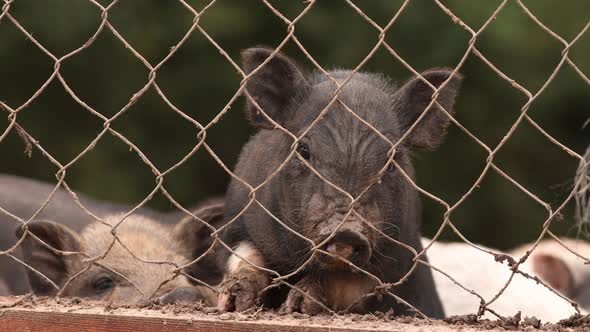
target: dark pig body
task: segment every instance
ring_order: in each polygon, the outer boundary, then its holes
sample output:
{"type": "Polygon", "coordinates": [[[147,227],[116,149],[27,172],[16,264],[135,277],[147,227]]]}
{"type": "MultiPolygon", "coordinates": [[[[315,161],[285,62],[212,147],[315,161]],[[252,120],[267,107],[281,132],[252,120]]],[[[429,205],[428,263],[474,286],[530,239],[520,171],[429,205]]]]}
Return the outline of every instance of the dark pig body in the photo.
{"type": "MultiPolygon", "coordinates": [[[[218,302],[221,310],[245,310],[257,304],[259,292],[270,284],[272,276],[252,264],[286,275],[295,271],[311,257],[311,245],[304,236],[330,255],[316,252],[310,263],[288,281],[304,292],[291,289],[281,308],[287,312],[298,311],[314,314],[328,308],[336,311],[350,309],[361,312],[393,309],[398,315],[412,315],[410,308],[391,297],[362,296],[374,292],[379,282],[359,271],[364,269],[386,283],[395,283],[412,268],[414,255],[407,249],[386,238],[390,237],[410,246],[419,252],[423,249],[420,242],[421,206],[416,190],[388,160],[389,144],[356,117],[361,118],[393,142],[397,141],[422,113],[431,100],[433,89],[415,77],[397,90],[384,78],[378,75],[358,73],[342,88],[339,99],[357,115],[350,114],[341,103],[336,102],[298,143],[296,152],[274,176],[256,192],[256,198],[269,212],[301,236],[295,235],[254,202],[226,229],[223,240],[232,247],[237,255],[230,255],[218,302]],[[327,182],[328,181],[355,198],[360,195],[353,212],[349,214],[351,199],[327,182]],[[381,171],[385,171],[381,179],[375,179],[381,171]],[[309,169],[307,163],[313,167],[319,175],[309,169]]],[[[321,73],[305,77],[292,60],[278,53],[252,76],[246,86],[248,93],[270,118],[299,138],[331,100],[337,86],[321,73]]],[[[234,173],[253,187],[259,186],[287,159],[292,149],[293,139],[270,122],[250,100],[246,113],[247,118],[261,130],[244,146],[234,173]]],[[[432,109],[397,148],[394,160],[412,179],[414,175],[409,153],[412,148],[435,148],[441,141],[449,121],[444,112],[432,109]]],[[[430,317],[444,317],[443,311],[429,269],[419,264],[409,278],[391,291],[430,317]]],[[[461,80],[458,75],[451,77],[450,70],[430,70],[421,74],[436,87],[449,80],[438,96],[439,103],[450,112],[461,80]]],[[[233,179],[226,195],[226,221],[235,218],[249,203],[249,189],[240,181],[233,179]]],[[[251,73],[268,58],[272,50],[255,47],[242,52],[245,73],[251,73]]],[[[340,82],[350,75],[350,71],[332,71],[331,75],[340,82]]]]}

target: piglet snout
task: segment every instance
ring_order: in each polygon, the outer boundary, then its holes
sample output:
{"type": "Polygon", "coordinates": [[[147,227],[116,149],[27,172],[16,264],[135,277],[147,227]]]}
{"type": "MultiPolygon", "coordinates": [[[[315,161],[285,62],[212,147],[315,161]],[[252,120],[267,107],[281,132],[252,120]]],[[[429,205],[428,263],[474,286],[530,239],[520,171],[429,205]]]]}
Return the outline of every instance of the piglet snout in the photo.
{"type": "MultiPolygon", "coordinates": [[[[361,266],[367,263],[371,255],[369,243],[365,236],[359,233],[348,231],[343,231],[338,233],[325,244],[323,248],[324,250],[332,255],[345,259],[356,265],[361,266]]],[[[336,265],[347,264],[339,259],[327,255],[323,255],[322,259],[324,262],[336,265]]]]}
{"type": "Polygon", "coordinates": [[[211,290],[205,287],[179,287],[163,295],[159,298],[161,302],[169,304],[176,303],[191,304],[200,301],[204,302],[205,305],[209,305],[213,306],[217,304],[216,298],[216,294],[211,290]]]}
{"type": "Polygon", "coordinates": [[[344,258],[348,259],[354,252],[356,248],[349,244],[339,242],[328,244],[325,250],[331,254],[344,258]]]}

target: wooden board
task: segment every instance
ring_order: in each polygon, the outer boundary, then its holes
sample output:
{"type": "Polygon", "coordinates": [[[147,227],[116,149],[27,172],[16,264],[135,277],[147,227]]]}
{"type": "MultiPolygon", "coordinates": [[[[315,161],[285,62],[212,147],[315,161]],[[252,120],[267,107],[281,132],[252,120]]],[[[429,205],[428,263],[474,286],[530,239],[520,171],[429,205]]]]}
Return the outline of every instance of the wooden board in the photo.
{"type": "Polygon", "coordinates": [[[427,331],[448,332],[460,330],[465,332],[482,330],[470,327],[448,325],[442,322],[430,322],[421,321],[406,323],[395,320],[391,321],[378,320],[366,321],[340,317],[309,317],[279,316],[275,314],[227,314],[207,313],[202,311],[186,309],[177,311],[173,306],[154,309],[146,309],[122,307],[113,307],[106,303],[91,303],[83,301],[56,300],[52,299],[26,301],[15,304],[15,299],[0,298],[0,305],[5,308],[0,310],[0,331],[22,332],[123,332],[138,331],[153,332],[157,331],[176,332],[203,332],[207,331],[234,332],[268,332],[272,331],[289,332],[316,332],[323,331],[346,332],[377,331],[396,331],[423,332],[427,331]]]}

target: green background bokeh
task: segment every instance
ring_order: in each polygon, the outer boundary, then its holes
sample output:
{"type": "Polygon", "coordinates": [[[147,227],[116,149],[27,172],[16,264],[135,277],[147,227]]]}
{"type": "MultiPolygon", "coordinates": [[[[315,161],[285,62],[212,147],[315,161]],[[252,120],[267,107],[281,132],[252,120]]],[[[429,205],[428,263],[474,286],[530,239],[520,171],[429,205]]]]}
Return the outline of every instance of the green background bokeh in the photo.
{"type": "MultiPolygon", "coordinates": [[[[179,109],[204,125],[223,109],[239,87],[241,76],[198,30],[158,71],[156,80],[170,101],[179,109]]],[[[507,180],[491,170],[480,185],[450,217],[472,241],[503,248],[536,238],[548,211],[507,180]]],[[[62,62],[60,72],[78,97],[107,118],[115,114],[147,83],[149,71],[106,27],[90,47],[62,62]]],[[[477,39],[476,47],[499,69],[534,94],[541,88],[560,61],[564,46],[533,22],[516,2],[510,1],[477,39]]],[[[326,68],[350,68],[359,65],[378,41],[379,32],[343,1],[318,1],[296,26],[296,36],[319,64],[326,68]]],[[[433,67],[456,66],[466,52],[471,35],[451,20],[433,1],[412,0],[384,38],[403,58],[419,71],[433,67]]],[[[528,190],[556,208],[570,193],[577,160],[550,141],[525,120],[495,157],[495,163],[528,190]]],[[[466,78],[456,106],[456,119],[488,146],[495,147],[511,128],[528,98],[471,53],[460,71],[466,78]]],[[[76,190],[100,199],[137,204],[156,186],[152,172],[128,146],[107,133],[94,149],[69,168],[66,180],[76,190]]],[[[18,122],[64,165],[76,157],[101,131],[104,123],[74,101],[67,93],[57,78],[18,116],[18,122]]],[[[169,108],[152,87],[139,101],[113,123],[113,127],[138,146],[161,172],[177,163],[196,145],[198,129],[169,108]]],[[[190,28],[194,17],[179,1],[138,0],[117,2],[108,13],[109,23],[151,64],[161,61],[190,28]]],[[[11,4],[10,13],[48,50],[59,57],[84,44],[101,24],[101,12],[88,1],[56,0],[18,0],[11,4]]],[[[590,114],[590,86],[566,63],[543,93],[531,105],[529,115],[552,136],[577,153],[582,153],[590,141],[590,129],[582,126],[590,114]]],[[[417,152],[415,160],[419,185],[452,205],[467,191],[483,171],[488,153],[457,127],[451,126],[445,144],[435,152],[417,152]]],[[[255,45],[277,46],[287,34],[287,26],[260,1],[218,0],[201,17],[199,25],[237,62],[240,50],[255,45]]],[[[55,64],[6,17],[0,22],[0,100],[14,108],[23,104],[51,75],[55,64]]],[[[165,186],[180,203],[186,205],[204,198],[223,194],[230,177],[203,149],[165,178],[165,186]]],[[[580,32],[590,17],[587,0],[567,1],[534,0],[523,3],[548,27],[569,42],[580,32]]],[[[207,141],[224,163],[233,169],[241,147],[254,132],[242,117],[243,101],[240,97],[221,120],[207,132],[207,141]]],[[[36,150],[27,158],[22,141],[14,131],[0,144],[1,172],[55,182],[56,167],[36,150]]],[[[478,30],[501,2],[455,0],[442,2],[474,30],[478,30]]],[[[397,80],[405,80],[412,74],[383,47],[363,66],[364,71],[381,72],[397,80]]],[[[402,1],[354,1],[375,23],[385,26],[401,5],[402,1]]],[[[569,56],[588,77],[590,73],[590,32],[585,33],[570,50],[569,56]]],[[[423,195],[425,235],[431,235],[442,221],[444,207],[423,195]]],[[[573,206],[569,204],[553,227],[562,234],[574,235],[573,206]]],[[[306,5],[304,1],[271,1],[287,18],[294,18],[306,5]]],[[[313,65],[291,41],[283,50],[311,70],[313,65]]],[[[159,193],[148,205],[163,210],[172,209],[172,204],[159,193]]],[[[186,1],[199,12],[207,1],[186,1]]],[[[7,117],[1,117],[1,129],[8,125],[7,117]]],[[[454,238],[447,231],[444,238],[454,238]]]]}

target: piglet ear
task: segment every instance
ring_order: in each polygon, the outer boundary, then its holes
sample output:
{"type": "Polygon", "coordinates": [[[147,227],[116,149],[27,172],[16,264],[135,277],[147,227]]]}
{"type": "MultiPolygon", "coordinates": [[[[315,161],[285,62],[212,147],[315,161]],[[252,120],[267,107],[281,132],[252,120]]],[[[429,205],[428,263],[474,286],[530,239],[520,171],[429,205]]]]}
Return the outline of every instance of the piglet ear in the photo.
{"type": "MultiPolygon", "coordinates": [[[[294,61],[281,53],[277,53],[250,78],[246,84],[246,89],[250,95],[268,116],[278,123],[282,125],[288,118],[286,107],[294,96],[303,88],[308,85],[304,76],[294,61]]],[[[261,47],[245,49],[241,54],[243,71],[248,75],[258,68],[267,58],[271,56],[273,50],[261,47]]],[[[249,99],[246,110],[246,117],[254,127],[272,129],[275,127],[271,123],[249,99]]]]}
{"type": "MultiPolygon", "coordinates": [[[[174,228],[173,233],[173,237],[181,250],[183,255],[192,260],[204,254],[210,247],[213,243],[212,230],[200,221],[189,216],[181,220],[174,228]]],[[[216,284],[221,281],[223,273],[218,267],[215,250],[194,264],[190,265],[186,270],[190,275],[209,284],[216,284]]],[[[215,198],[204,202],[192,209],[193,214],[217,229],[225,223],[223,216],[225,204],[223,199],[219,198],[215,198]]]]}
{"type": "MultiPolygon", "coordinates": [[[[211,236],[212,232],[210,228],[197,219],[187,216],[179,221],[173,230],[173,236],[183,249],[187,249],[191,255],[200,255],[206,251],[212,242],[211,236]]],[[[223,199],[219,198],[215,198],[206,201],[193,208],[191,212],[196,216],[210,225],[216,228],[220,227],[223,223],[224,203],[223,199]]]]}
{"type": "MultiPolygon", "coordinates": [[[[62,287],[69,277],[74,273],[75,262],[81,260],[77,255],[65,256],[56,251],[80,252],[81,248],[81,242],[79,236],[67,227],[63,225],[47,221],[35,221],[28,224],[28,232],[25,234],[24,230],[19,227],[16,231],[16,235],[20,238],[24,235],[24,239],[21,243],[21,248],[24,262],[54,282],[57,286],[62,287]],[[33,234],[38,238],[45,243],[43,244],[29,233],[33,234]],[[46,246],[45,244],[52,247],[54,250],[46,246]]],[[[25,267],[31,288],[36,295],[47,296],[56,294],[57,290],[44,278],[34,271],[25,267]]]]}
{"type": "MultiPolygon", "coordinates": [[[[403,132],[413,125],[416,120],[421,116],[425,109],[431,101],[434,90],[419,78],[415,77],[404,84],[396,94],[396,107],[403,132]]],[[[426,115],[412,131],[407,139],[411,146],[418,148],[433,149],[437,147],[441,144],[450,120],[436,105],[433,105],[426,115]]],[[[446,111],[454,115],[454,106],[455,98],[459,91],[462,79],[461,75],[455,74],[439,93],[437,100],[446,111]]],[[[420,74],[437,89],[444,82],[450,78],[452,73],[452,69],[432,69],[420,74]]]]}
{"type": "Polygon", "coordinates": [[[570,296],[574,287],[574,282],[572,272],[565,262],[560,258],[552,255],[543,253],[531,256],[532,262],[533,272],[544,281],[556,290],[563,294],[563,295],[570,296]]]}

